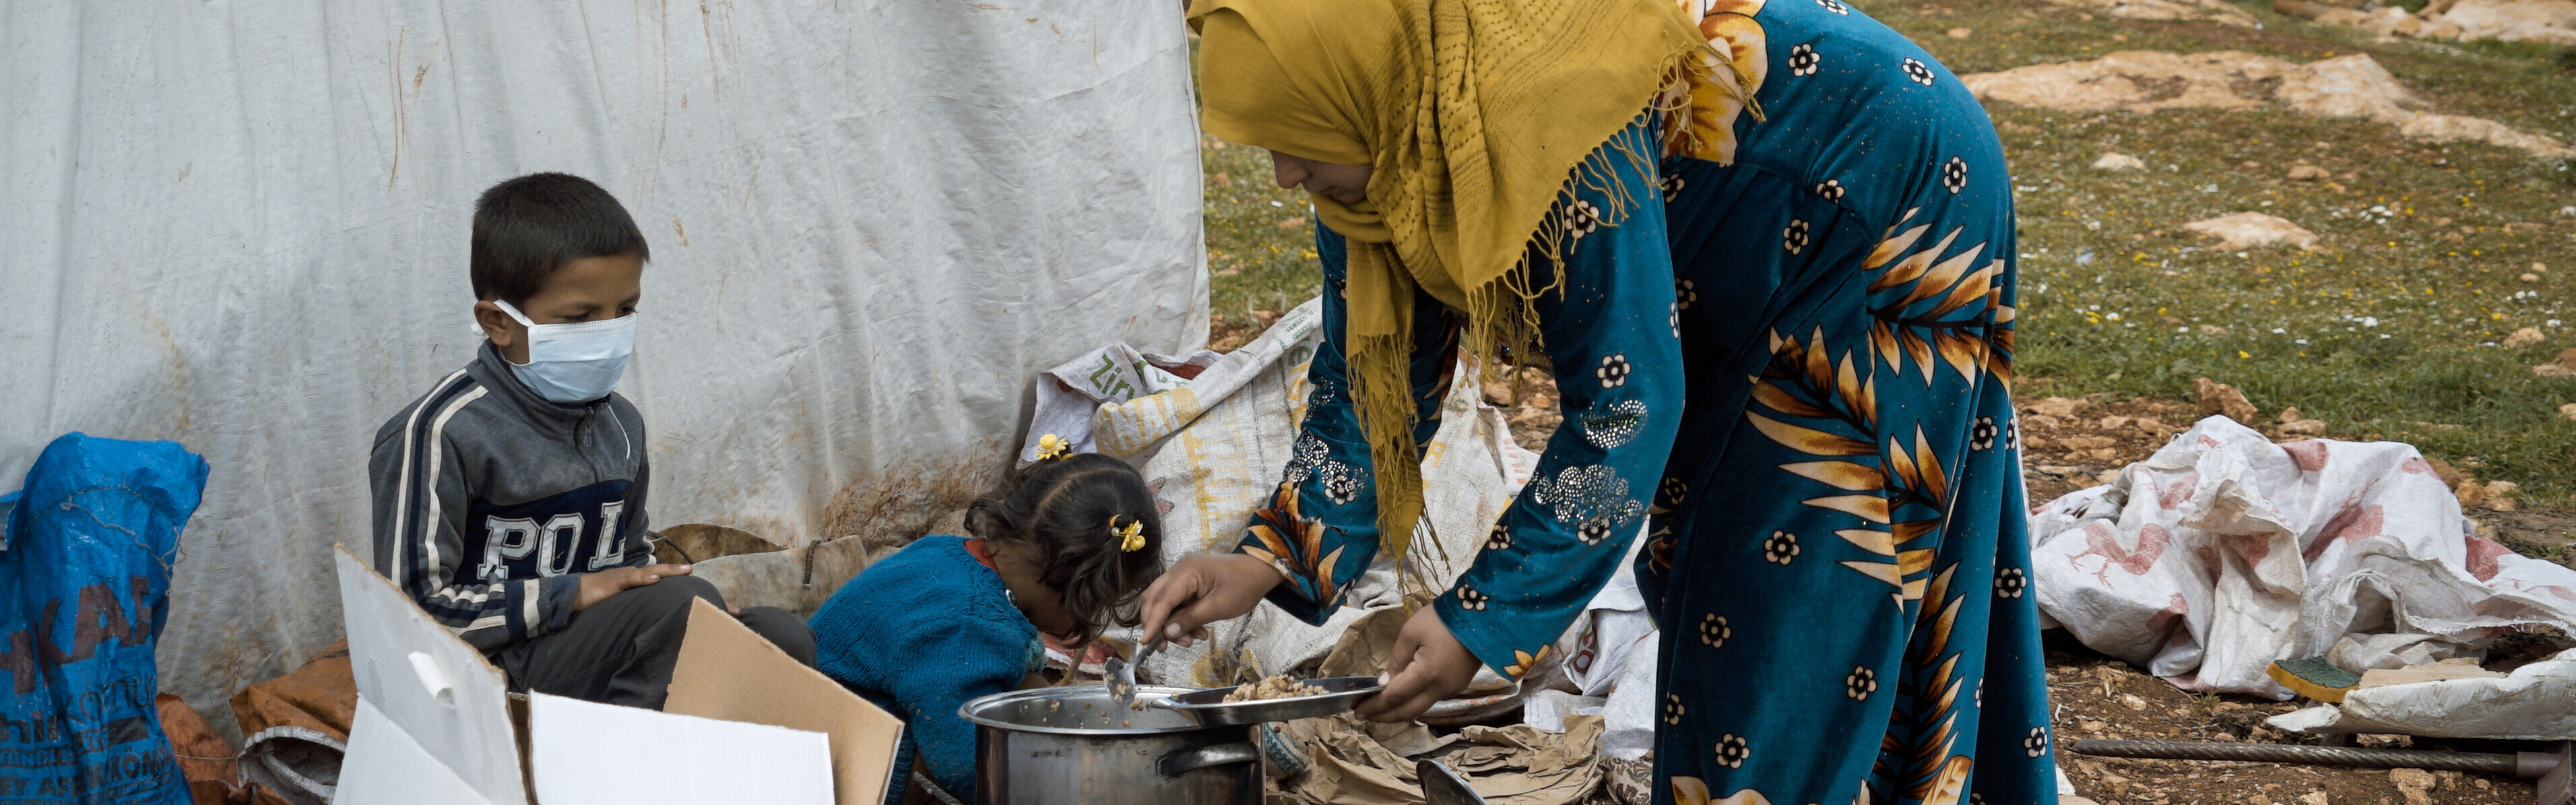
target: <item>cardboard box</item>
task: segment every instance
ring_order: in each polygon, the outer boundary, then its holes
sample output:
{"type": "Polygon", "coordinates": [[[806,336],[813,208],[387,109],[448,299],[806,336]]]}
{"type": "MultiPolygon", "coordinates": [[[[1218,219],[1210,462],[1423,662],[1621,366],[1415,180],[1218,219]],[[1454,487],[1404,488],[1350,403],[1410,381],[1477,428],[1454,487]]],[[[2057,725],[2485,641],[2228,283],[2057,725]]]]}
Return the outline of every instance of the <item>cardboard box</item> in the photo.
{"type": "Polygon", "coordinates": [[[352,805],[550,805],[610,801],[626,805],[721,802],[874,804],[908,776],[892,765],[903,737],[902,721],[795,661],[713,605],[696,602],[663,712],[597,704],[539,694],[515,697],[498,668],[421,611],[392,584],[342,548],[336,555],[344,614],[360,701],[334,802],[352,805]]]}

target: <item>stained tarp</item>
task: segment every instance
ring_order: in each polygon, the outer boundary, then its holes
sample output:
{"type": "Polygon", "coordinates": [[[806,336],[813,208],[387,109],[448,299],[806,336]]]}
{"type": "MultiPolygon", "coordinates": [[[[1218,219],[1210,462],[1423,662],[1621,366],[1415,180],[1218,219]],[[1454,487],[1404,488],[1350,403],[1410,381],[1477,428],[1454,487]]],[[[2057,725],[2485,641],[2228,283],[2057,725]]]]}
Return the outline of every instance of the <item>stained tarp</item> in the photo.
{"type": "Polygon", "coordinates": [[[914,525],[961,506],[1015,445],[1032,373],[1104,342],[1186,353],[1205,338],[1200,185],[1180,3],[1064,0],[849,0],[801,2],[161,2],[0,4],[0,218],[12,226],[0,259],[0,478],[12,486],[45,442],[66,431],[183,442],[213,465],[204,504],[185,533],[160,661],[164,684],[224,725],[224,700],[243,684],[283,672],[340,637],[329,546],[368,544],[366,457],[377,425],[472,353],[466,259],[473,196],[508,176],[554,169],[594,178],[628,205],[653,245],[637,356],[623,387],[651,420],[654,522],[731,524],[789,545],[914,525]]]}

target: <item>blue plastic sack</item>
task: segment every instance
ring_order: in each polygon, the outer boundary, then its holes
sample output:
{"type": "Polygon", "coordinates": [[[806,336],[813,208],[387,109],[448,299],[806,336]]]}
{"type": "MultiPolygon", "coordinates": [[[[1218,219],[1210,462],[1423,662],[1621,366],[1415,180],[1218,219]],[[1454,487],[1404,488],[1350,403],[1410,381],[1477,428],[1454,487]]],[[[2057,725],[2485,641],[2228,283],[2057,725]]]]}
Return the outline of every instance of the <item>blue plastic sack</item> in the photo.
{"type": "Polygon", "coordinates": [[[154,647],[166,618],[169,575],[181,530],[198,505],[207,474],[206,462],[176,443],[111,440],[72,433],[50,443],[29,470],[22,489],[0,502],[0,647],[0,803],[93,803],[186,805],[189,791],[158,720],[154,647]]]}

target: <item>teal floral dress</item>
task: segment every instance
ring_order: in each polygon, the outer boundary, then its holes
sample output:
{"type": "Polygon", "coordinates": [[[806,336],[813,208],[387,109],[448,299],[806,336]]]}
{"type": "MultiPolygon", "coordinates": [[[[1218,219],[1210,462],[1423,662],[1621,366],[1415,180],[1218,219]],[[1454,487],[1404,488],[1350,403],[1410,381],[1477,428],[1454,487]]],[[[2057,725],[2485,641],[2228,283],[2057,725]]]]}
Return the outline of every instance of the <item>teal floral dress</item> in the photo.
{"type": "MultiPolygon", "coordinates": [[[[2053,803],[2056,798],[2037,612],[2027,592],[2029,553],[2010,382],[2015,262],[2011,186],[1999,144],[1979,104],[1932,56],[1839,0],[1696,0],[1705,32],[1750,93],[1688,85],[1596,153],[1586,171],[1615,181],[1571,183],[1557,222],[1570,246],[1535,270],[1561,272],[1566,291],[1541,297],[1542,339],[1566,413],[1524,490],[1494,526],[1475,562],[1434,606],[1452,633],[1493,670],[1517,678],[1547,660],[1551,646],[1645,531],[1636,569],[1660,628],[1657,803],[2053,803]]],[[[1313,396],[1284,481],[1237,548],[1289,572],[1271,601],[1319,624],[1372,559],[1380,543],[1367,447],[1352,413],[1341,348],[1343,239],[1319,229],[1327,339],[1312,365],[1313,396]]],[[[1424,438],[1435,425],[1453,338],[1443,307],[1417,298],[1414,371],[1424,438]]]]}

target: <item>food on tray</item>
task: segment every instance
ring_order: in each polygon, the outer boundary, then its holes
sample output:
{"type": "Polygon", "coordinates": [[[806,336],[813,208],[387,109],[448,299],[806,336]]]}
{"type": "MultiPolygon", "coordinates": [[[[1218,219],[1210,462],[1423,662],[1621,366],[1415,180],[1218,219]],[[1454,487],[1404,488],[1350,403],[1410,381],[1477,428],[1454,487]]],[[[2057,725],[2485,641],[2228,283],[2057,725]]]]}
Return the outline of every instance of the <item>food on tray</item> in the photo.
{"type": "Polygon", "coordinates": [[[1325,694],[1327,691],[1284,675],[1278,675],[1265,678],[1253,683],[1238,686],[1224,697],[1223,701],[1227,703],[1288,698],[1325,694]]]}

